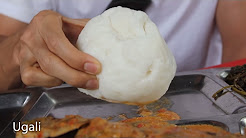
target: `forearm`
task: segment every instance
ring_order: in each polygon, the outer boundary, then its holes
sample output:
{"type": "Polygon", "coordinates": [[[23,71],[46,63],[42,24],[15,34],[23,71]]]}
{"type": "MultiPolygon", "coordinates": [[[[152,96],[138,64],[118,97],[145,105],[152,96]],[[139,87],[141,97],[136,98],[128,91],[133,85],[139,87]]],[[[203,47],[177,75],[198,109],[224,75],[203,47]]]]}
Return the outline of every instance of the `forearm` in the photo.
{"type": "Polygon", "coordinates": [[[0,37],[0,93],[6,90],[20,87],[22,85],[20,77],[20,71],[19,64],[17,58],[18,54],[19,44],[20,33],[15,33],[17,34],[7,37],[0,37]]]}
{"type": "MultiPolygon", "coordinates": [[[[243,59],[245,59],[246,57],[246,53],[245,55],[246,49],[246,44],[245,42],[239,43],[241,42],[234,42],[233,44],[229,43],[225,43],[224,41],[223,45],[223,49],[222,62],[224,63],[238,60],[243,59]]],[[[246,35],[245,38],[246,40],[246,35]]]]}
{"type": "Polygon", "coordinates": [[[246,52],[246,14],[245,16],[246,10],[246,1],[236,1],[230,0],[226,1],[222,0],[219,0],[218,3],[216,15],[216,20],[219,30],[221,34],[223,46],[223,53],[222,62],[228,62],[241,59],[246,57],[245,50],[246,52]]]}
{"type": "Polygon", "coordinates": [[[6,39],[6,36],[1,36],[0,34],[0,43],[6,39]]]}

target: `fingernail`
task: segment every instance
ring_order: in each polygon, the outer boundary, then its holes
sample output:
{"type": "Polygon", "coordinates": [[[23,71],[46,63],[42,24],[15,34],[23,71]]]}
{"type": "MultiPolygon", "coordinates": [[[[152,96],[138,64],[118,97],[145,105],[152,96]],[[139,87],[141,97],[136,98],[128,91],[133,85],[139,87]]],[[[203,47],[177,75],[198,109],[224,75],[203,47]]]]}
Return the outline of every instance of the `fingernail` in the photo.
{"type": "Polygon", "coordinates": [[[99,65],[92,63],[85,63],[84,66],[84,70],[89,73],[94,74],[96,74],[97,73],[99,69],[99,65]]]}
{"type": "Polygon", "coordinates": [[[94,79],[87,81],[86,85],[86,89],[98,89],[99,84],[98,86],[98,80],[94,79]]]}

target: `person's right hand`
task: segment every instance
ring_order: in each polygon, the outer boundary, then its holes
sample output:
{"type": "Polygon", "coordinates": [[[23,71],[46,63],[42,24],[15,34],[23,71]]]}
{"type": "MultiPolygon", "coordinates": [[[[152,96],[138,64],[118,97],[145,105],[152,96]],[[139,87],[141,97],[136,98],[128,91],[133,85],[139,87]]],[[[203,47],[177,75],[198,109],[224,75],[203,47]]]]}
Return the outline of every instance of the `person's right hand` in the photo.
{"type": "Polygon", "coordinates": [[[52,11],[42,11],[36,15],[23,33],[20,39],[20,43],[19,54],[17,58],[20,68],[21,79],[25,85],[38,86],[50,87],[57,86],[65,82],[73,86],[88,89],[97,89],[99,85],[97,79],[95,75],[101,72],[101,65],[98,60],[87,54],[80,51],[73,45],[76,41],[79,34],[89,19],[75,20],[64,17],[57,13],[52,11]]]}

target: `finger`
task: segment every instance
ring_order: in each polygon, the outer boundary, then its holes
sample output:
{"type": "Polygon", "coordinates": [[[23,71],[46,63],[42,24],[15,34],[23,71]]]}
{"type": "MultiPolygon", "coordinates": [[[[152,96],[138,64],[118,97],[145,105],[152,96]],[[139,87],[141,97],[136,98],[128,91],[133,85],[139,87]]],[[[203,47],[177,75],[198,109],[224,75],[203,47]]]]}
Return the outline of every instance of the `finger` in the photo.
{"type": "Polygon", "coordinates": [[[84,71],[91,74],[97,74],[101,72],[101,65],[98,60],[91,56],[90,55],[78,50],[75,46],[72,45],[66,37],[63,31],[59,25],[50,25],[53,24],[59,24],[59,20],[55,20],[54,23],[44,24],[45,28],[43,28],[40,30],[39,31],[41,35],[48,47],[50,51],[51,51],[61,58],[63,60],[69,65],[74,68],[81,71],[84,71]]]}
{"type": "Polygon", "coordinates": [[[96,78],[96,76],[90,75],[72,68],[68,65],[61,59],[54,54],[55,53],[50,52],[48,48],[46,47],[45,46],[45,42],[39,39],[41,37],[32,37],[31,41],[27,41],[25,42],[29,44],[27,45],[31,45],[36,46],[33,48],[32,46],[32,52],[40,66],[41,70],[42,70],[47,74],[56,78],[58,78],[73,86],[82,88],[91,89],[97,89],[98,87],[98,82],[96,78]]]}
{"type": "Polygon", "coordinates": [[[66,36],[73,45],[75,45],[77,41],[78,37],[80,33],[83,29],[89,20],[90,19],[71,19],[66,17],[62,17],[62,28],[66,36]]]}
{"type": "Polygon", "coordinates": [[[31,66],[23,66],[21,70],[21,78],[24,84],[30,86],[34,86],[51,87],[62,85],[63,81],[54,77],[48,75],[42,71],[37,64],[37,63],[31,66]]]}
{"type": "Polygon", "coordinates": [[[24,46],[22,46],[20,54],[21,54],[20,70],[22,82],[26,85],[31,86],[38,86],[49,87],[58,86],[62,84],[63,82],[60,80],[54,77],[50,76],[46,74],[41,70],[39,66],[36,62],[36,60],[33,56],[31,52],[24,46]]]}
{"type": "Polygon", "coordinates": [[[45,58],[37,59],[38,63],[39,63],[42,70],[48,74],[61,79],[62,80],[71,85],[77,87],[89,89],[97,89],[98,87],[98,82],[96,76],[85,73],[72,68],[69,66],[62,60],[56,56],[52,53],[43,49],[44,50],[40,50],[40,55],[42,56],[43,54],[45,58]]]}

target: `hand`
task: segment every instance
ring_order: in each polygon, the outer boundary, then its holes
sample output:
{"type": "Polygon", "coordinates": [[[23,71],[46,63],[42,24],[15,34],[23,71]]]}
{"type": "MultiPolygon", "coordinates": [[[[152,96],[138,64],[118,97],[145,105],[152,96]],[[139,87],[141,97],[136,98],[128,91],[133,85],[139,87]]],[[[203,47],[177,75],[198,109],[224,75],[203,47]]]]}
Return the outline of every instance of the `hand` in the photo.
{"type": "Polygon", "coordinates": [[[64,17],[57,13],[52,11],[42,11],[35,16],[22,35],[20,39],[20,44],[18,60],[19,62],[21,78],[24,84],[34,86],[39,86],[50,87],[57,86],[63,83],[63,81],[73,86],[82,88],[91,89],[97,89],[99,84],[95,75],[101,72],[101,67],[100,62],[91,56],[76,49],[74,45],[77,39],[79,34],[87,22],[87,19],[77,20],[71,19],[64,17]]]}

